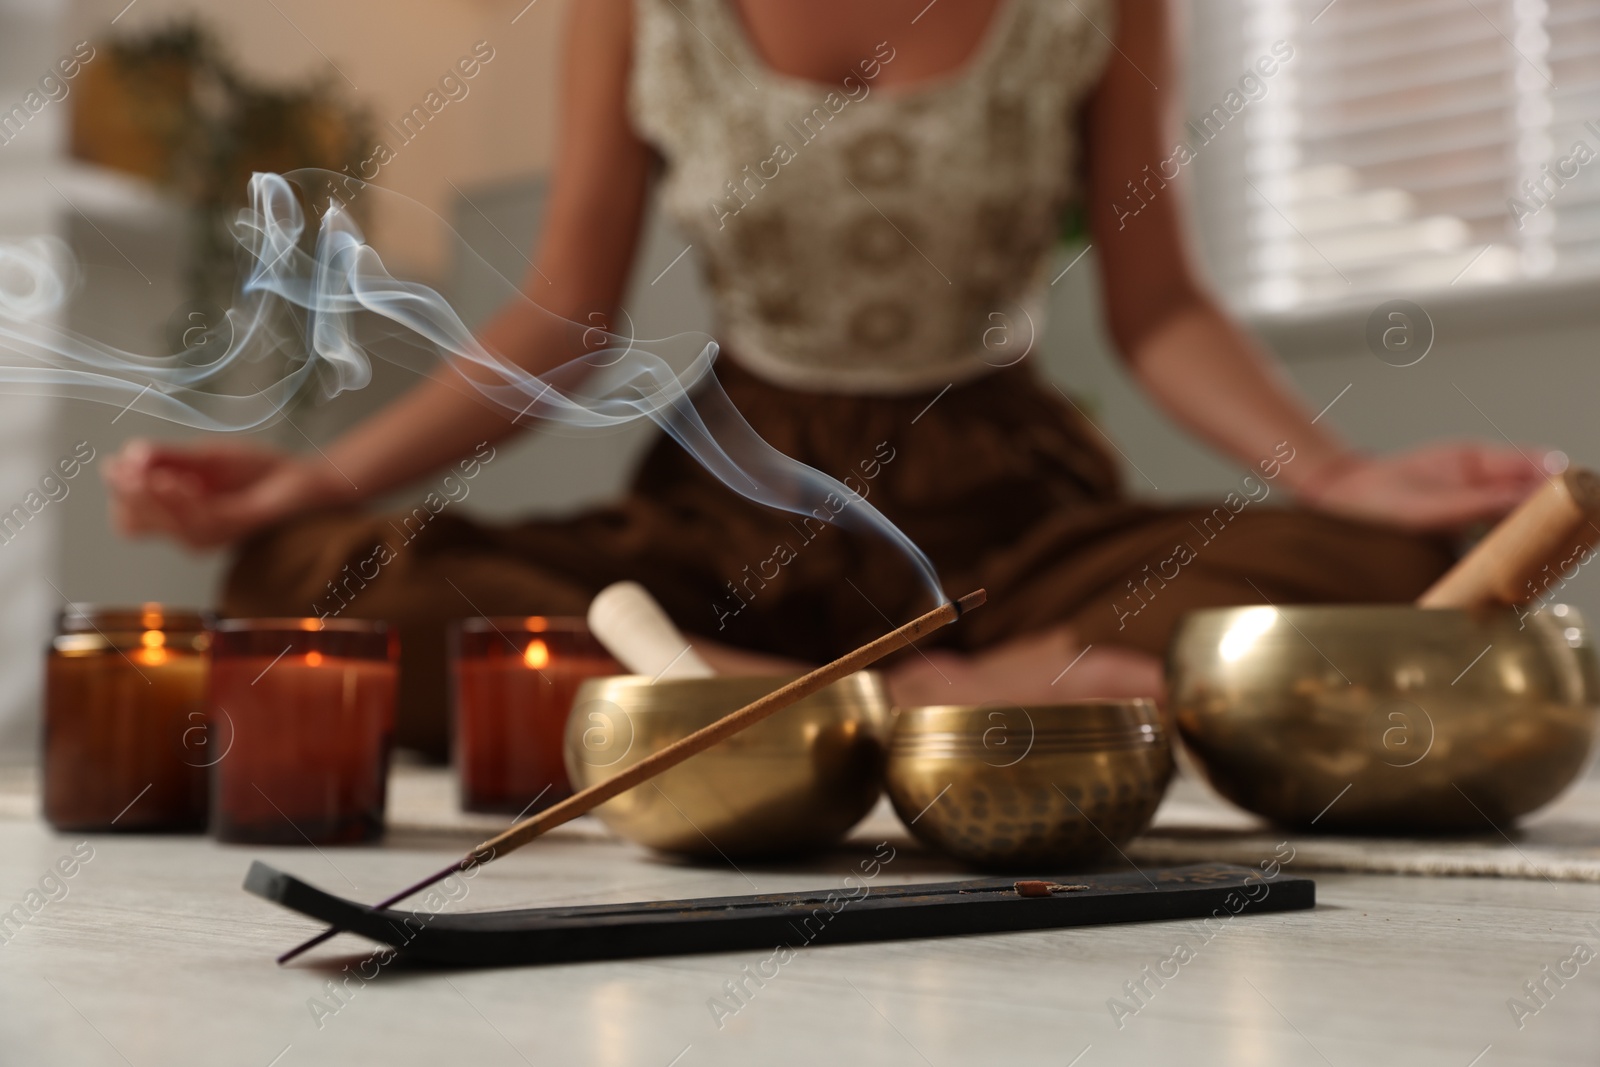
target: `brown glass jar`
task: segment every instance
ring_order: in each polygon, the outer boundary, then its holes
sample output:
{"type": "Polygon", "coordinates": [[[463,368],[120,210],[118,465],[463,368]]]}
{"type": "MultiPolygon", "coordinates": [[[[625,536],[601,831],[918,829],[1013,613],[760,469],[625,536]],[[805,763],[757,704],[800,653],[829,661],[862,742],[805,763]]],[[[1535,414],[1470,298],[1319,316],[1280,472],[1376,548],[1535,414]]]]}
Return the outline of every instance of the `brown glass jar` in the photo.
{"type": "Polygon", "coordinates": [[[214,720],[230,723],[234,742],[226,759],[217,760],[213,770],[212,835],[225,842],[263,844],[347,844],[375,840],[383,833],[387,778],[397,692],[398,637],[384,623],[340,619],[292,618],[284,619],[231,619],[218,622],[214,631],[207,708],[214,720]]]}
{"type": "Polygon", "coordinates": [[[533,616],[466,619],[452,627],[452,663],[455,740],[454,755],[460,782],[461,805],[467,811],[521,815],[541,810],[570,796],[572,791],[563,763],[563,737],[577,689],[586,679],[621,674],[622,669],[579,618],[533,616]]]}
{"type": "Polygon", "coordinates": [[[68,605],[47,653],[43,727],[43,803],[45,818],[57,829],[75,831],[204,831],[208,813],[208,765],[216,759],[204,709],[209,638],[202,613],[155,604],[127,607],[68,605]]]}

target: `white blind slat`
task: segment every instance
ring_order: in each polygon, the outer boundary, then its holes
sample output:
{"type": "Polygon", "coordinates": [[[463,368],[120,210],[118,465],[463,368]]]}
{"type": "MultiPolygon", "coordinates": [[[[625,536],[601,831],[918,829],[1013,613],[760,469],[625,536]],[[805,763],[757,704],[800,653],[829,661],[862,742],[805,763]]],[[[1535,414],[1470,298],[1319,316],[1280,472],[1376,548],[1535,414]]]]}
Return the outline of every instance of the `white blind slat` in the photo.
{"type": "Polygon", "coordinates": [[[1191,92],[1192,115],[1198,122],[1221,101],[1214,86],[1227,86],[1280,39],[1290,40],[1296,52],[1207,154],[1201,167],[1201,204],[1212,212],[1206,248],[1228,291],[1249,310],[1300,310],[1379,293],[1526,282],[1551,276],[1600,275],[1600,4],[1585,0],[1334,0],[1201,0],[1218,21],[1200,35],[1200,73],[1191,92]]]}

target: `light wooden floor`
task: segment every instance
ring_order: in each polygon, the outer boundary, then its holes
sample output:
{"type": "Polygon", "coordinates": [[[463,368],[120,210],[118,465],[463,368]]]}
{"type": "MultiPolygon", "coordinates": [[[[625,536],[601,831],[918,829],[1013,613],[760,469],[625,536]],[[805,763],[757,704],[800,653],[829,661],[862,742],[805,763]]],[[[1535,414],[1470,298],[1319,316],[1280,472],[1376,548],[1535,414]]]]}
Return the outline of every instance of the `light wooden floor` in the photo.
{"type": "MultiPolygon", "coordinates": [[[[393,1063],[779,1067],[786,1064],[983,1065],[1227,1064],[1405,1064],[1409,1067],[1600,1063],[1600,955],[1518,1027],[1506,1003],[1547,965],[1554,969],[1581,941],[1600,953],[1600,886],[1532,881],[1320,875],[1316,911],[1240,918],[1204,945],[1193,923],[1163,923],[805,950],[718,1026],[708,1002],[768,952],[481,972],[385,971],[338,1003],[322,987],[369,951],[357,938],[342,937],[308,965],[279,969],[270,960],[313,926],[238,889],[249,860],[258,856],[333,890],[371,900],[460,854],[462,839],[400,835],[379,849],[276,850],[222,846],[202,838],[92,837],[93,857],[0,953],[0,1065],[279,1066],[393,1063]],[[1197,953],[1119,1029],[1107,1005],[1140,970],[1169,956],[1181,939],[1197,953]]],[[[709,869],[662,863],[626,845],[594,841],[592,831],[539,843],[484,870],[462,907],[478,908],[770,891],[837,885],[869,851],[841,852],[808,867],[709,869]]],[[[9,909],[79,842],[17,815],[0,819],[0,910],[9,909]]],[[[962,874],[903,847],[880,881],[937,880],[962,874]]]]}

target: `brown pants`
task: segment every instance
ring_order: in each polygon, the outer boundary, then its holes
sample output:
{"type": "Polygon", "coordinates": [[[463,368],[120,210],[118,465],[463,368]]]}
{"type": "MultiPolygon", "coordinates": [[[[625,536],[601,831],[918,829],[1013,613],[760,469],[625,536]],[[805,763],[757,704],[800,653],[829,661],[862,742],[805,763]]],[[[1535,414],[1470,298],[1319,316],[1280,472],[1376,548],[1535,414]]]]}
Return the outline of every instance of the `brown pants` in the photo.
{"type": "MultiPolygon", "coordinates": [[[[1124,499],[1097,430],[1022,367],[1002,371],[943,394],[887,398],[794,393],[762,382],[724,360],[717,371],[732,399],[761,436],[781,451],[839,478],[878,508],[926,552],[952,596],[986,587],[989,605],[938,637],[950,647],[973,651],[1065,622],[1084,641],[1161,653],[1179,616],[1194,608],[1264,602],[1380,602],[1412,599],[1452,562],[1443,542],[1279,505],[1287,496],[1278,477],[1292,451],[1268,458],[1220,504],[1161,508],[1124,499]]],[[[226,581],[222,609],[230,615],[336,615],[390,620],[399,627],[403,652],[398,743],[441,757],[448,746],[445,628],[450,620],[479,615],[583,614],[592,595],[614,580],[635,579],[646,585],[684,629],[730,645],[821,662],[933,606],[910,564],[887,543],[749,503],[718,482],[672,441],[662,440],[644,462],[630,494],[617,504],[564,520],[489,526],[446,510],[424,523],[350,513],[319,513],[259,535],[243,547],[226,581]]]]}

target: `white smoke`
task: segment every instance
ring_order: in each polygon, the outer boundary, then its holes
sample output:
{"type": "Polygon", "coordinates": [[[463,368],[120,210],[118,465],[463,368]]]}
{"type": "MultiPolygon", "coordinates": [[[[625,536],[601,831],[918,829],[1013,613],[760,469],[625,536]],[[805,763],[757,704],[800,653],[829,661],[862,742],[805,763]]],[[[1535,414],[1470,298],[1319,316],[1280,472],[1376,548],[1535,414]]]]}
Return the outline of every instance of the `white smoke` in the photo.
{"type": "MultiPolygon", "coordinates": [[[[946,599],[931,564],[903,532],[839,481],[775,450],[754,432],[711,374],[718,346],[708,334],[688,333],[645,342],[566,320],[555,320],[580,355],[542,375],[531,374],[481,344],[445,299],[430,286],[394,277],[364,236],[346,201],[355,196],[390,199],[400,209],[387,215],[445,227],[438,217],[398,194],[327,171],[298,171],[288,175],[257,173],[233,230],[245,261],[240,296],[216,327],[178,352],[153,356],[121,350],[53,324],[53,313],[69,296],[75,275],[61,243],[42,238],[0,244],[0,390],[71,397],[101,402],[204,430],[224,432],[256,428],[279,418],[285,405],[311,391],[326,400],[369,384],[375,357],[426,375],[443,360],[462,382],[508,413],[581,429],[613,427],[647,418],[655,422],[732,490],[761,504],[803,515],[829,516],[839,526],[884,537],[906,554],[937,601],[946,599]],[[302,202],[323,205],[314,235],[309,234],[302,202]]],[[[506,281],[503,296],[552,316],[506,281]]],[[[458,255],[475,255],[456,237],[458,255]]]]}

